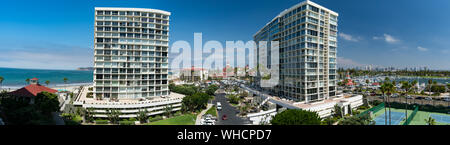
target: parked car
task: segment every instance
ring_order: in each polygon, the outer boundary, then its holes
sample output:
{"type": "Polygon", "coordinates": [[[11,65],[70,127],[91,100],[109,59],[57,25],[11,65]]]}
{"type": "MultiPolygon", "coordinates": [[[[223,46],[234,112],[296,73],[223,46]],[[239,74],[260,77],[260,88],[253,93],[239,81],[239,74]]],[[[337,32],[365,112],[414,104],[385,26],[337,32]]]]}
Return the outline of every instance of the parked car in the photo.
{"type": "Polygon", "coordinates": [[[414,97],[408,95],[406,98],[409,99],[414,99],[414,97]]]}
{"type": "Polygon", "coordinates": [[[450,102],[450,97],[445,97],[444,96],[443,101],[450,102]]]}
{"type": "Polygon", "coordinates": [[[430,97],[426,97],[425,100],[434,100],[430,97]]]}
{"type": "Polygon", "coordinates": [[[396,98],[400,96],[398,94],[394,94],[390,97],[392,98],[396,98]]]}

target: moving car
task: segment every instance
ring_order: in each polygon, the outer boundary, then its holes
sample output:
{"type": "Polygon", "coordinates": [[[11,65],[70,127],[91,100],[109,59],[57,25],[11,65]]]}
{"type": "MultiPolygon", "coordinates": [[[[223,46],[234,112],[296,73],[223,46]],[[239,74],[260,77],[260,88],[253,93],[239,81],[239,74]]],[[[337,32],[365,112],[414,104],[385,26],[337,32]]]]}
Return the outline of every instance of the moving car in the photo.
{"type": "Polygon", "coordinates": [[[227,120],[227,115],[223,115],[222,118],[222,120],[227,120]]]}
{"type": "Polygon", "coordinates": [[[217,106],[216,104],[217,110],[221,111],[220,110],[222,109],[221,104],[220,102],[217,102],[217,106]]]}

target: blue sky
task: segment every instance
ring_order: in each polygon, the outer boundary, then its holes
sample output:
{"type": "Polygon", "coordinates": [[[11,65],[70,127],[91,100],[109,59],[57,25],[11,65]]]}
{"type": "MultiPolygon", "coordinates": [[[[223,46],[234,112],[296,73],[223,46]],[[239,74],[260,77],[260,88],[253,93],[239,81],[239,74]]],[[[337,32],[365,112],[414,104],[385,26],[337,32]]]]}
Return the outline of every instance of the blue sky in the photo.
{"type": "MultiPolygon", "coordinates": [[[[193,41],[193,32],[203,32],[203,41],[216,40],[224,42],[228,40],[240,40],[247,41],[252,40],[252,35],[280,12],[302,1],[302,0],[164,0],[68,0],[61,1],[51,0],[15,0],[3,2],[0,12],[2,15],[0,21],[0,67],[59,69],[73,69],[78,67],[93,66],[93,41],[94,7],[134,7],[159,9],[172,12],[170,31],[170,43],[180,40],[193,41]]],[[[450,12],[450,1],[446,0],[335,0],[312,0],[315,2],[339,13],[339,24],[338,61],[340,66],[363,66],[369,64],[380,66],[406,67],[425,66],[434,69],[450,70],[450,20],[448,16],[450,12]]]]}

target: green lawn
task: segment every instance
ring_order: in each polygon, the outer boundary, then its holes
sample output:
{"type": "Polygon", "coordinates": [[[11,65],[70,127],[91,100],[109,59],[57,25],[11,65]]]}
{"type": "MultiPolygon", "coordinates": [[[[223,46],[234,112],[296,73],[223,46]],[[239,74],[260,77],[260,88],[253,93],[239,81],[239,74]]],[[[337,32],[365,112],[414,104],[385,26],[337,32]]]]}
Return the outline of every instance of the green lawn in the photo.
{"type": "Polygon", "coordinates": [[[216,107],[214,106],[212,107],[208,110],[207,111],[205,114],[211,114],[213,116],[217,117],[217,114],[216,107]]]}
{"type": "Polygon", "coordinates": [[[186,114],[184,115],[178,116],[162,120],[157,121],[144,124],[145,125],[195,125],[195,122],[197,114],[186,114]]]}

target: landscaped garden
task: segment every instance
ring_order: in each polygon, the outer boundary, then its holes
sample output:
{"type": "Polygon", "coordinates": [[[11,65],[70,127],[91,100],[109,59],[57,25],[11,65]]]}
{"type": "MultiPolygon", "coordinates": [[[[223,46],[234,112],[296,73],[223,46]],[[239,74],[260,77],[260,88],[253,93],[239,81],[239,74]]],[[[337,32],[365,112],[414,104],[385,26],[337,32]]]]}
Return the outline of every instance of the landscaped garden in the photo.
{"type": "Polygon", "coordinates": [[[215,106],[212,107],[208,110],[207,111],[205,114],[211,114],[213,116],[217,117],[217,111],[215,106]]]}
{"type": "Polygon", "coordinates": [[[143,124],[146,125],[195,125],[195,121],[196,121],[197,114],[185,114],[183,115],[174,117],[166,119],[153,122],[143,124]]]}

